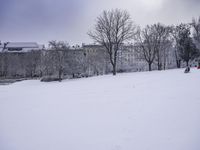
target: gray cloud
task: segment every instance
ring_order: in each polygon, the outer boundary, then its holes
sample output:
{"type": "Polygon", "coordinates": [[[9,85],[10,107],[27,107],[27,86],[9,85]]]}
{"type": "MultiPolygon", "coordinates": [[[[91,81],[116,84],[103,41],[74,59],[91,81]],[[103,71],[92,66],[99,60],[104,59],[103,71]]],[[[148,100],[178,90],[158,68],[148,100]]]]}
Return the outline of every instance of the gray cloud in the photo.
{"type": "Polygon", "coordinates": [[[176,24],[182,22],[187,22],[191,21],[192,17],[196,17],[200,15],[200,0],[117,0],[84,0],[86,1],[80,0],[24,0],[1,0],[0,11],[0,40],[5,41],[36,41],[42,43],[48,43],[46,42],[53,39],[69,41],[72,44],[84,42],[87,43],[92,42],[86,34],[88,30],[92,28],[96,17],[105,9],[119,8],[126,9],[130,12],[134,21],[138,24],[143,26],[149,24],[160,22],[167,24],[176,24]]]}

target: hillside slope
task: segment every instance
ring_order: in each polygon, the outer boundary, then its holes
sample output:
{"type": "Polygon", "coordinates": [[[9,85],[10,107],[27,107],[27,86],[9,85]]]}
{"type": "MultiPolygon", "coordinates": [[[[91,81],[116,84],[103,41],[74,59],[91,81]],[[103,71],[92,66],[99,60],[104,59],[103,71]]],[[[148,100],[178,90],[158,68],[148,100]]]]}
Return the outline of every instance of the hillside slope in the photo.
{"type": "Polygon", "coordinates": [[[56,82],[50,83],[42,83],[38,81],[26,81],[4,86],[0,86],[0,149],[3,150],[200,150],[200,144],[200,70],[192,69],[190,74],[184,74],[182,69],[178,70],[158,71],[151,72],[137,73],[120,74],[115,77],[110,75],[85,79],[71,80],[67,80],[60,83],[56,82]]]}

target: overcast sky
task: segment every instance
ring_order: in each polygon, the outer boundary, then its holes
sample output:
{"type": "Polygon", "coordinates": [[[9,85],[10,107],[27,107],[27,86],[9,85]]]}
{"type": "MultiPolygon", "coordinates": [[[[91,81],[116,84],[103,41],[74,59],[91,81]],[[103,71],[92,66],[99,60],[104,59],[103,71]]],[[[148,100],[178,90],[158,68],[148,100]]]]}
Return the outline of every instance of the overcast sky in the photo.
{"type": "Polygon", "coordinates": [[[130,13],[133,20],[137,25],[145,26],[147,24],[151,24],[159,22],[166,24],[177,24],[181,22],[190,22],[192,18],[200,16],[200,0],[0,0],[0,40],[3,42],[7,41],[26,42],[37,42],[41,44],[46,44],[50,40],[58,40],[67,41],[71,44],[92,43],[92,42],[86,33],[93,27],[96,17],[100,15],[103,10],[107,10],[111,9],[116,8],[126,9],[130,13]]]}

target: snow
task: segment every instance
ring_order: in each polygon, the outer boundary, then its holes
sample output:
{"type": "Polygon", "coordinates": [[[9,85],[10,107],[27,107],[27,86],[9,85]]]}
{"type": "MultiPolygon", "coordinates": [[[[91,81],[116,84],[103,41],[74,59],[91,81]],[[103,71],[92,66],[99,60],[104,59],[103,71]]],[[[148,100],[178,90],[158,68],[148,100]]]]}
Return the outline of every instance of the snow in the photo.
{"type": "Polygon", "coordinates": [[[115,77],[109,75],[84,79],[68,80],[61,82],[43,83],[36,80],[30,80],[4,86],[0,86],[0,150],[200,150],[200,95],[199,91],[200,87],[200,70],[192,69],[190,74],[184,74],[182,69],[176,70],[160,71],[137,73],[119,74],[115,77]]]}

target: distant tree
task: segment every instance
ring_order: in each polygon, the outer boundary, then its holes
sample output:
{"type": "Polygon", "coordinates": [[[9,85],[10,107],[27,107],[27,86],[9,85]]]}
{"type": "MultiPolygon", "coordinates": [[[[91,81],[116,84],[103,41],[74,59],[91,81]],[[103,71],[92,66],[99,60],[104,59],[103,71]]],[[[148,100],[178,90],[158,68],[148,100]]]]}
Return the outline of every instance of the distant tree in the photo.
{"type": "Polygon", "coordinates": [[[113,75],[116,75],[117,59],[118,52],[120,48],[123,44],[125,42],[133,39],[135,32],[135,27],[128,12],[118,9],[114,9],[116,10],[107,11],[103,11],[103,12],[97,19],[95,26],[94,31],[91,31],[88,33],[91,38],[96,42],[104,46],[109,56],[109,59],[113,69],[113,75]]]}
{"type": "Polygon", "coordinates": [[[197,48],[198,48],[200,54],[200,15],[198,19],[194,19],[194,17],[191,24],[193,28],[193,33],[194,43],[195,43],[197,48]]]}
{"type": "Polygon", "coordinates": [[[65,50],[70,48],[69,44],[67,42],[61,41],[51,40],[53,41],[49,41],[49,45],[48,43],[49,49],[54,50],[65,50]]]}
{"type": "Polygon", "coordinates": [[[179,25],[177,26],[171,26],[171,35],[174,47],[174,53],[176,61],[177,68],[180,68],[181,66],[181,58],[178,52],[179,42],[178,43],[179,39],[179,36],[180,38],[179,34],[181,30],[180,26],[179,25]]]}
{"type": "Polygon", "coordinates": [[[104,50],[102,49],[98,49],[100,50],[97,50],[87,53],[86,56],[88,66],[89,74],[92,75],[96,75],[103,74],[105,72],[106,66],[106,60],[108,60],[104,58],[106,57],[104,50]]]}
{"type": "Polygon", "coordinates": [[[69,49],[70,47],[68,43],[61,41],[49,41],[49,48],[51,52],[50,51],[50,55],[47,56],[50,56],[50,60],[53,61],[54,65],[53,65],[58,72],[58,77],[60,82],[62,80],[63,70],[64,72],[65,63],[64,61],[65,55],[64,51],[69,49]]]}
{"type": "Polygon", "coordinates": [[[3,43],[3,50],[1,51],[4,51],[9,43],[10,42],[5,42],[7,43],[3,43]]]}
{"type": "Polygon", "coordinates": [[[0,54],[0,76],[5,77],[7,77],[8,73],[9,59],[9,54],[7,52],[3,52],[1,53],[0,54]]]}
{"type": "Polygon", "coordinates": [[[194,59],[197,56],[198,52],[196,47],[191,37],[191,31],[190,33],[191,27],[187,24],[182,24],[180,25],[179,26],[179,30],[178,47],[178,52],[182,60],[186,62],[187,66],[189,66],[189,61],[194,59]]]}
{"type": "Polygon", "coordinates": [[[42,55],[42,64],[41,68],[42,72],[42,76],[51,76],[53,71],[53,64],[51,56],[52,56],[51,51],[50,50],[46,50],[42,55]]]}
{"type": "Polygon", "coordinates": [[[36,50],[38,51],[31,50],[33,51],[31,51],[26,53],[26,58],[25,56],[26,61],[26,65],[25,63],[26,69],[26,74],[32,78],[34,77],[38,77],[41,76],[41,73],[39,68],[41,67],[41,51],[36,50]]]}
{"type": "Polygon", "coordinates": [[[157,38],[155,32],[154,33],[154,28],[151,24],[151,26],[147,25],[142,31],[139,27],[137,33],[135,37],[136,43],[136,51],[139,58],[142,59],[148,63],[149,72],[150,71],[152,71],[152,65],[155,60],[157,51],[156,43],[157,44],[155,39],[157,38]]]}
{"type": "Polygon", "coordinates": [[[154,39],[153,43],[155,43],[156,53],[156,59],[155,59],[157,63],[157,66],[158,70],[162,70],[162,66],[165,70],[166,65],[167,51],[168,47],[169,49],[170,43],[170,27],[168,27],[164,25],[160,24],[162,23],[157,23],[152,26],[152,31],[154,35],[154,39]]]}

